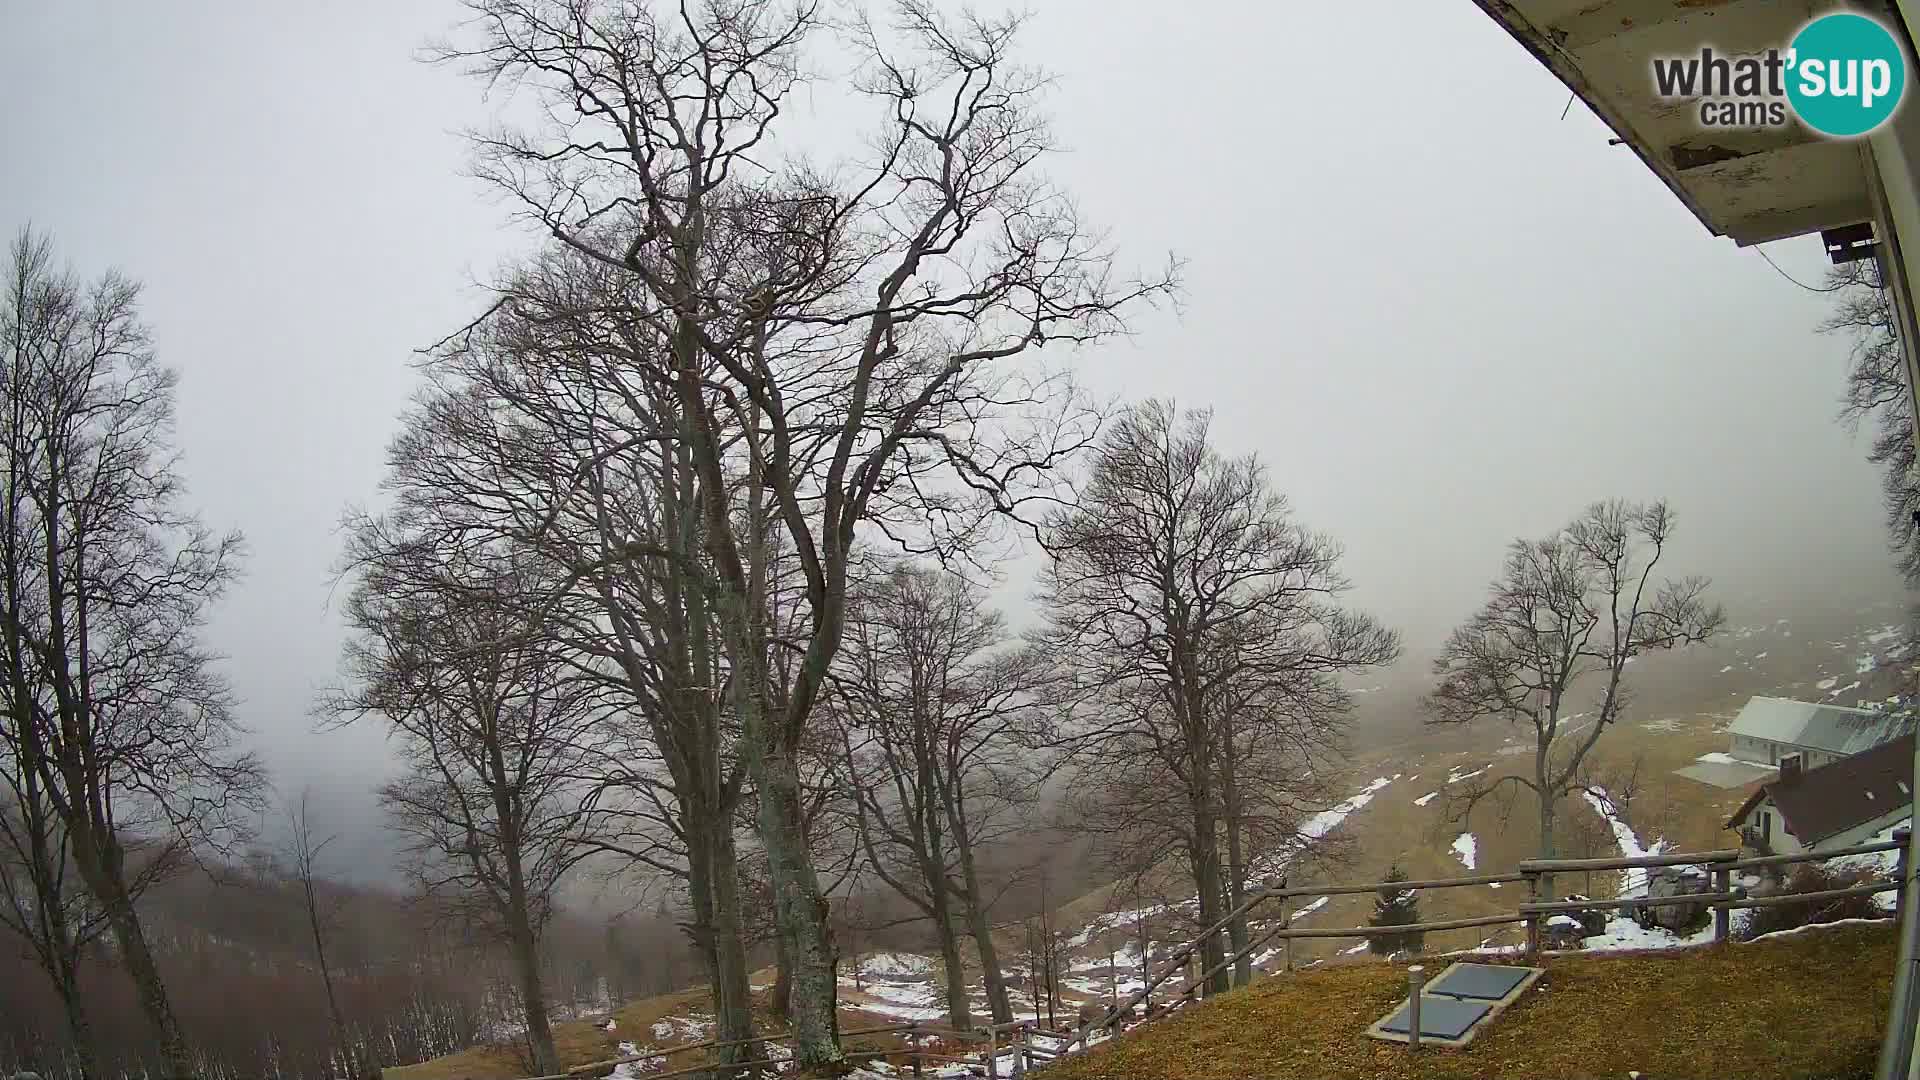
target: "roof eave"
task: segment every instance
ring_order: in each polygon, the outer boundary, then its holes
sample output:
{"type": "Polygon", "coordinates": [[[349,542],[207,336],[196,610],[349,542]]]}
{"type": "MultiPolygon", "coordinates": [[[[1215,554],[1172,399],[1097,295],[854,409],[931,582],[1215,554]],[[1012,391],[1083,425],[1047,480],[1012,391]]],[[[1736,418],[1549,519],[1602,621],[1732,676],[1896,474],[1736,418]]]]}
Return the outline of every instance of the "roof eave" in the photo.
{"type": "MultiPolygon", "coordinates": [[[[1506,0],[1473,0],[1477,5],[1500,25],[1586,104],[1672,193],[1714,236],[1728,235],[1687,190],[1669,164],[1649,151],[1649,140],[1627,123],[1591,85],[1574,63],[1556,47],[1551,38],[1506,0]]],[[[1795,233],[1782,233],[1779,239],[1795,233]]]]}

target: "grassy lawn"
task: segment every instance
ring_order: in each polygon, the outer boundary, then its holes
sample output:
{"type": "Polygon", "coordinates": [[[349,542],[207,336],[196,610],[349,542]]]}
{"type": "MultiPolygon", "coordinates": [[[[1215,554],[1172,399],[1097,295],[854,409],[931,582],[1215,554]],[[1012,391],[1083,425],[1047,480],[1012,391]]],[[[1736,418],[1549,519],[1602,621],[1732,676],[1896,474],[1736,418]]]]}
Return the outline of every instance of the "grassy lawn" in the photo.
{"type": "Polygon", "coordinates": [[[1870,1077],[1890,992],[1896,936],[1890,925],[1836,927],[1749,945],[1730,945],[1668,953],[1572,955],[1547,960],[1547,977],[1464,1050],[1424,1048],[1414,1060],[1404,1046],[1368,1039],[1362,1030],[1404,998],[1404,968],[1374,963],[1346,965],[1268,979],[1047,1070],[1048,1080],[1205,1080],[1253,1077],[1375,1078],[1622,1077],[1634,1069],[1655,1077],[1870,1077]]]}

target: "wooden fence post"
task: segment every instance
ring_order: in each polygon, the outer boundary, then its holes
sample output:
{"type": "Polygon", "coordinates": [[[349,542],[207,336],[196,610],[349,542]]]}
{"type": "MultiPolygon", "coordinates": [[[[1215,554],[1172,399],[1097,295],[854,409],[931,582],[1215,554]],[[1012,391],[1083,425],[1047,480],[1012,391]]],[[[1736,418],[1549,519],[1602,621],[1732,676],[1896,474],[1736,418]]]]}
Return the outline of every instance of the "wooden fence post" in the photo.
{"type": "Polygon", "coordinates": [[[1902,829],[1896,833],[1896,838],[1903,841],[1898,849],[1894,876],[1900,883],[1901,887],[1896,893],[1895,915],[1896,927],[1901,926],[1906,914],[1907,890],[1906,886],[1911,870],[1909,866],[1909,846],[1906,842],[1906,830],[1902,829]]]}
{"type": "MultiPolygon", "coordinates": [[[[1541,947],[1541,918],[1539,912],[1529,912],[1526,921],[1526,956],[1530,963],[1537,960],[1541,947]]],[[[1530,903],[1541,903],[1540,890],[1540,877],[1538,871],[1523,871],[1526,875],[1530,903]]]]}
{"type": "Polygon", "coordinates": [[[917,1025],[909,1029],[908,1035],[911,1055],[911,1065],[912,1075],[918,1080],[922,1075],[922,1065],[920,1035],[917,1025]]]}
{"type": "MultiPolygon", "coordinates": [[[[1714,939],[1716,943],[1723,943],[1729,939],[1730,931],[1731,909],[1726,906],[1726,901],[1722,900],[1715,904],[1713,911],[1714,939]]],[[[1729,894],[1731,890],[1731,872],[1723,867],[1718,867],[1713,870],[1712,883],[1712,891],[1721,894],[1729,894]]]]}
{"type": "MultiPolygon", "coordinates": [[[[1294,972],[1294,961],[1292,953],[1292,937],[1282,937],[1282,947],[1284,959],[1284,970],[1289,973],[1294,972]]],[[[1292,897],[1283,897],[1282,910],[1282,931],[1291,929],[1291,905],[1292,897]]]]}
{"type": "Polygon", "coordinates": [[[991,1080],[997,1080],[998,1076],[997,1067],[997,1030],[990,1024],[987,1029],[989,1035],[986,1058],[987,1077],[991,1080]]]}
{"type": "Polygon", "coordinates": [[[1024,1022],[1015,1029],[1012,1047],[1013,1055],[1011,1074],[1016,1080],[1024,1076],[1029,1035],[1027,1027],[1024,1022]]]}

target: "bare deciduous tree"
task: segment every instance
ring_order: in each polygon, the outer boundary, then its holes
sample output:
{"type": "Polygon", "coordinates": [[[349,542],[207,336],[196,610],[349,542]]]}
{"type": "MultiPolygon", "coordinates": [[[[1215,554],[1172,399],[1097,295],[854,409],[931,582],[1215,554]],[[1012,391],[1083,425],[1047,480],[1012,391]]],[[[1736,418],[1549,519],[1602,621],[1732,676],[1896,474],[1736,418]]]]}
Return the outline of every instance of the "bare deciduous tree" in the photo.
{"type": "Polygon", "coordinates": [[[315,965],[324,989],[329,1019],[345,1076],[351,1079],[362,1075],[356,1061],[355,1049],[335,987],[333,969],[328,957],[328,939],[333,930],[338,904],[325,899],[322,894],[324,875],[320,868],[321,858],[336,836],[316,837],[310,816],[308,794],[303,790],[298,803],[288,809],[289,838],[283,853],[288,873],[297,889],[306,926],[313,948],[315,965]]]}
{"type": "Polygon", "coordinates": [[[1908,384],[1905,356],[1891,299],[1874,260],[1857,260],[1830,269],[1825,287],[1837,294],[1835,307],[1819,328],[1850,339],[1851,358],[1840,418],[1852,431],[1865,424],[1871,428],[1867,459],[1880,468],[1885,527],[1896,564],[1909,583],[1920,583],[1920,489],[1920,474],[1916,474],[1912,392],[1908,384]]]}
{"type": "MultiPolygon", "coordinates": [[[[1457,819],[1504,788],[1521,787],[1533,793],[1539,809],[1539,857],[1555,857],[1554,829],[1560,801],[1574,788],[1589,753],[1624,713],[1628,700],[1624,669],[1637,656],[1705,641],[1724,625],[1724,610],[1706,601],[1707,579],[1697,576],[1655,581],[1654,575],[1675,529],[1675,516],[1664,502],[1641,504],[1612,500],[1595,503],[1566,527],[1539,541],[1515,540],[1486,605],[1450,635],[1433,665],[1439,682],[1423,702],[1432,722],[1465,724],[1485,717],[1522,725],[1534,735],[1532,775],[1512,774],[1470,785],[1451,799],[1457,819]],[[1591,675],[1603,681],[1585,725],[1567,716],[1578,684],[1591,675]]],[[[1547,876],[1543,885],[1550,896],[1554,884],[1547,876]]]]}
{"type": "Polygon", "coordinates": [[[100,909],[69,874],[71,863],[63,826],[43,790],[32,761],[31,731],[0,729],[0,793],[0,925],[23,941],[60,1001],[79,1072],[86,1079],[100,1076],[93,1044],[94,1036],[79,981],[80,963],[86,947],[107,929],[100,909]]]}
{"type": "Polygon", "coordinates": [[[396,505],[385,522],[361,521],[397,536],[431,536],[448,548],[504,546],[545,567],[559,582],[554,592],[498,597],[606,697],[605,754],[588,767],[592,844],[627,861],[630,875],[684,880],[690,912],[684,927],[708,968],[722,1064],[755,1058],[740,894],[736,823],[745,778],[727,698],[728,673],[713,604],[699,483],[670,392],[624,358],[648,344],[615,316],[623,300],[603,267],[564,251],[522,267],[512,278],[518,304],[431,354],[425,367],[432,381],[390,452],[387,487],[396,505]]]}
{"type": "MultiPolygon", "coordinates": [[[[1171,403],[1152,401],[1130,408],[1103,437],[1079,505],[1051,520],[1045,542],[1054,556],[1042,585],[1051,614],[1046,643],[1077,668],[1084,686],[1098,687],[1104,720],[1084,737],[1101,759],[1092,784],[1105,787],[1122,836],[1136,852],[1158,847],[1145,837],[1167,837],[1191,870],[1199,924],[1212,925],[1243,887],[1248,853],[1234,850],[1249,818],[1239,797],[1260,786],[1231,780],[1254,728],[1274,724],[1277,746],[1305,733],[1300,750],[1341,724],[1351,700],[1337,683],[1341,674],[1391,662],[1400,649],[1396,634],[1337,603],[1347,584],[1337,571],[1339,547],[1296,523],[1255,457],[1227,459],[1210,445],[1206,412],[1181,414],[1171,403]],[[1238,883],[1228,872],[1228,862],[1239,863],[1238,883]]],[[[1202,944],[1202,968],[1216,969],[1226,954],[1217,934],[1202,944]]],[[[1299,756],[1291,780],[1317,782],[1310,757],[1299,756]]],[[[1210,979],[1209,993],[1227,989],[1224,969],[1210,979]]]]}
{"type": "Polygon", "coordinates": [[[903,561],[856,593],[832,703],[841,719],[858,832],[868,866],[878,878],[920,912],[934,929],[945,967],[950,1022],[960,1031],[972,1027],[959,942],[963,933],[973,936],[995,1022],[1009,1023],[1013,1016],[988,917],[990,906],[976,852],[1025,820],[1047,776],[1047,758],[1038,748],[1047,743],[1054,680],[1047,668],[1022,649],[1006,649],[1007,632],[999,615],[986,609],[980,590],[959,576],[903,561]]]}
{"type": "Polygon", "coordinates": [[[1009,368],[1011,358],[1046,343],[1084,344],[1121,332],[1120,309],[1168,290],[1170,280],[1115,281],[1103,242],[1034,168],[1052,143],[1031,102],[1045,81],[1011,60],[1017,20],[947,19],[916,0],[897,5],[894,34],[859,20],[842,37],[862,69],[856,86],[883,118],[864,160],[826,169],[779,157],[787,102],[823,37],[816,8],[767,0],[728,0],[666,11],[598,0],[473,0],[475,39],[445,50],[485,79],[516,84],[542,99],[545,127],[478,137],[479,169],[559,244],[621,275],[628,293],[618,315],[646,330],[650,347],[625,358],[671,390],[696,476],[743,759],[752,781],[782,940],[793,959],[794,1024],[801,1067],[837,1064],[834,958],[823,889],[809,860],[798,755],[844,631],[848,564],[860,525],[951,542],[990,512],[1011,510],[1081,437],[1073,425],[1030,425],[1053,391],[1045,379],[1009,368]],[[761,520],[774,524],[802,574],[804,610],[791,689],[774,700],[767,671],[774,646],[759,595],[761,520]],[[726,482],[729,470],[750,478],[744,499],[726,482]]]}
{"type": "Polygon", "coordinates": [[[486,560],[469,551],[452,558],[417,540],[397,541],[377,527],[354,536],[349,561],[361,574],[346,607],[357,637],[348,644],[346,665],[353,684],[327,703],[341,722],[376,716],[389,725],[409,772],[380,793],[395,828],[409,838],[414,858],[407,870],[427,893],[499,936],[512,950],[513,984],[524,1014],[532,1067],[542,1075],[559,1070],[538,946],[561,881],[583,854],[579,809],[583,759],[594,755],[595,684],[577,678],[546,641],[530,633],[510,597],[551,594],[555,586],[508,553],[486,560]]]}
{"type": "Polygon", "coordinates": [[[0,643],[5,647],[8,749],[58,821],[74,866],[110,928],[158,1041],[168,1076],[189,1077],[197,1071],[134,903],[145,875],[191,851],[224,847],[244,835],[264,782],[257,760],[238,752],[229,691],[198,638],[205,611],[235,576],[242,545],[238,534],[216,535],[179,506],[182,487],[171,442],[175,373],[159,364],[139,312],[139,286],[113,272],[88,285],[54,267],[51,243],[27,231],[14,242],[0,317],[7,371],[0,397],[6,491],[0,494],[0,643]]]}

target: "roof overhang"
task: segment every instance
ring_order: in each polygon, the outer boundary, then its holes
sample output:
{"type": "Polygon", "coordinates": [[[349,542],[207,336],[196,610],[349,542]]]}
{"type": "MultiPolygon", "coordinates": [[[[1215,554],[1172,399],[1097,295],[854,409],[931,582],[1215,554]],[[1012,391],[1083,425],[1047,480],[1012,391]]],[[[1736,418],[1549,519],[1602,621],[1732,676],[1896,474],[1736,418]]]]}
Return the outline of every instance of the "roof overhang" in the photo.
{"type": "MultiPolygon", "coordinates": [[[[1474,0],[1576,93],[1712,233],[1749,245],[1873,220],[1864,141],[1829,140],[1792,121],[1782,128],[1703,128],[1696,103],[1665,100],[1656,97],[1651,64],[1653,57],[1697,55],[1704,44],[1725,55],[1753,55],[1771,47],[1783,48],[1811,17],[1843,5],[1817,0],[1474,0]]],[[[1853,4],[1849,7],[1884,14],[1883,4],[1853,4]]]]}

